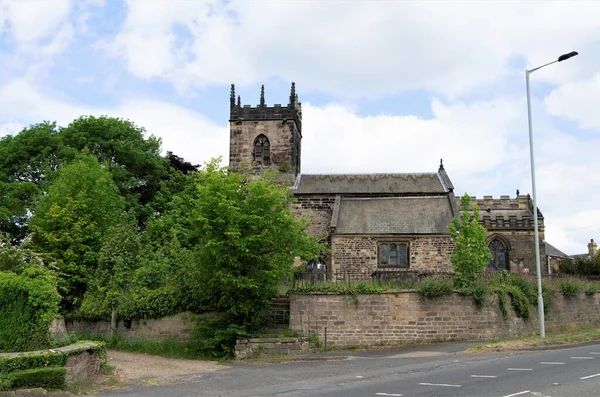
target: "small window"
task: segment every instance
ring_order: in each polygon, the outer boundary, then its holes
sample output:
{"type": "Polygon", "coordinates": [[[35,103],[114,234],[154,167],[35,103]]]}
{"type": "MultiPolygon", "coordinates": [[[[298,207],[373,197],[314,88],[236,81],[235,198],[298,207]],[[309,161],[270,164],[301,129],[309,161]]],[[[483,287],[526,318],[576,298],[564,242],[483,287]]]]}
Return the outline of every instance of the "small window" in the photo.
{"type": "Polygon", "coordinates": [[[403,242],[395,243],[391,242],[389,243],[381,243],[379,246],[379,266],[400,267],[409,267],[408,248],[408,243],[403,242]]]}
{"type": "Polygon", "coordinates": [[[254,144],[254,149],[253,153],[254,161],[259,165],[270,166],[270,144],[268,138],[264,135],[261,134],[255,139],[254,144]]]}

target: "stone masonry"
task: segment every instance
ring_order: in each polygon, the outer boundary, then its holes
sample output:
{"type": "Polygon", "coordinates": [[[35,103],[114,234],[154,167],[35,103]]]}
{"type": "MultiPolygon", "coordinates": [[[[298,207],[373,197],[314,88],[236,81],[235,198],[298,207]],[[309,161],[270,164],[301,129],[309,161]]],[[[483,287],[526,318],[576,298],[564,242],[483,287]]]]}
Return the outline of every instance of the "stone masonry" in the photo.
{"type": "Polygon", "coordinates": [[[333,260],[331,265],[332,271],[332,279],[337,280],[363,280],[370,279],[375,271],[382,272],[423,272],[446,273],[452,272],[450,258],[453,248],[453,242],[449,236],[416,236],[402,237],[401,241],[409,241],[409,268],[391,267],[378,267],[378,242],[382,240],[394,241],[393,236],[333,236],[332,240],[333,260]]]}
{"type": "Polygon", "coordinates": [[[236,341],[235,350],[235,355],[237,360],[240,360],[258,357],[262,355],[294,355],[305,354],[310,351],[310,346],[308,338],[297,338],[290,337],[286,338],[259,338],[241,339],[236,341]]]}
{"type": "MultiPolygon", "coordinates": [[[[536,332],[538,325],[536,307],[530,306],[530,317],[527,321],[517,317],[513,310],[509,309],[509,318],[505,320],[501,313],[496,295],[489,295],[483,308],[478,309],[472,298],[456,294],[433,299],[426,299],[416,292],[399,291],[379,294],[369,294],[354,296],[326,293],[292,294],[290,298],[290,328],[295,331],[318,336],[319,340],[323,340],[326,327],[328,345],[341,347],[355,345],[396,344],[423,341],[492,339],[536,332]]],[[[582,293],[576,297],[566,298],[561,295],[552,298],[551,310],[545,317],[547,329],[551,330],[570,325],[588,325],[600,322],[600,294],[589,296],[582,293]]]]}
{"type": "Polygon", "coordinates": [[[280,181],[289,184],[293,183],[295,176],[300,172],[301,158],[301,141],[302,137],[301,128],[301,106],[295,93],[295,86],[292,82],[289,105],[285,106],[277,104],[273,106],[266,106],[264,99],[264,86],[261,92],[260,104],[254,108],[248,105],[241,106],[240,99],[235,104],[235,86],[231,86],[230,107],[230,148],[229,165],[235,170],[245,164],[250,165],[254,160],[254,143],[257,137],[264,135],[269,140],[270,152],[270,164],[258,167],[254,163],[254,170],[259,172],[261,168],[271,168],[280,171],[280,181]]]}
{"type": "MultiPolygon", "coordinates": [[[[116,333],[127,339],[138,339],[142,338],[146,339],[163,340],[170,338],[181,340],[186,340],[194,326],[193,316],[198,316],[188,312],[184,312],[171,316],[164,317],[159,319],[135,320],[128,322],[121,320],[117,324],[116,333]]],[[[110,333],[110,321],[97,321],[93,322],[83,321],[65,321],[67,333],[97,333],[107,335],[110,333]]]]}
{"type": "MultiPolygon", "coordinates": [[[[502,242],[508,252],[510,271],[516,271],[521,269],[529,273],[535,273],[534,233],[533,204],[531,198],[527,195],[521,195],[512,199],[508,196],[502,196],[498,199],[491,196],[484,196],[482,200],[472,196],[472,204],[478,204],[480,211],[480,222],[488,231],[487,243],[496,238],[502,242]]],[[[540,258],[543,272],[547,273],[547,266],[543,266],[545,262],[544,227],[544,217],[538,210],[538,218],[540,246],[540,258]]]]}

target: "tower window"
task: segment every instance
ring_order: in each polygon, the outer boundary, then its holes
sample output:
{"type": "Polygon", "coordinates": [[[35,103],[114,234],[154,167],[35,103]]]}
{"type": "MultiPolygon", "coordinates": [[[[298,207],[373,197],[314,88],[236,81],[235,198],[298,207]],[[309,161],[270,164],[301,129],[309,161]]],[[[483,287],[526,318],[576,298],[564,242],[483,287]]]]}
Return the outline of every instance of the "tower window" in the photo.
{"type": "Polygon", "coordinates": [[[254,152],[253,154],[254,160],[259,166],[263,165],[268,167],[270,164],[270,144],[268,138],[264,135],[261,134],[255,139],[254,144],[254,152]]]}

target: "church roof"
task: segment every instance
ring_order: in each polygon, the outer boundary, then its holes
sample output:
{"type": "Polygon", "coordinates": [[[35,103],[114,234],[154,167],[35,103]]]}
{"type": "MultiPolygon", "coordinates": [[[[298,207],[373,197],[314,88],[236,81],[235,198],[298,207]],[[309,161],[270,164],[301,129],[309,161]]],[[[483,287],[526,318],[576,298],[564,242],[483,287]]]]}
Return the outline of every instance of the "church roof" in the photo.
{"type": "Polygon", "coordinates": [[[557,257],[566,258],[569,256],[549,243],[545,241],[545,252],[547,256],[557,257]]]}
{"type": "Polygon", "coordinates": [[[295,194],[445,194],[453,189],[451,182],[440,173],[390,173],[386,174],[299,174],[293,189],[295,194]]]}
{"type": "Polygon", "coordinates": [[[424,196],[420,197],[356,198],[341,198],[336,206],[331,226],[336,228],[336,234],[448,234],[448,226],[453,217],[452,207],[448,196],[424,196]]]}

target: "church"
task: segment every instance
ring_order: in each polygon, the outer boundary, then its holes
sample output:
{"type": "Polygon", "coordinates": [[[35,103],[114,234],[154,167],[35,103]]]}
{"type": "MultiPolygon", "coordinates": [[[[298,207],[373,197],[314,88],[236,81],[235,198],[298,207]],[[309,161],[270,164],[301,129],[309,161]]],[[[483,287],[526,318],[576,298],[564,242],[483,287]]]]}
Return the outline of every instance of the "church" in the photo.
{"type": "MultiPolygon", "coordinates": [[[[230,95],[230,141],[229,164],[233,171],[250,162],[256,171],[266,168],[277,169],[280,181],[289,186],[295,198],[294,212],[309,221],[309,231],[327,243],[331,252],[325,257],[309,263],[309,269],[321,272],[323,278],[330,281],[384,279],[412,276],[453,273],[450,258],[454,247],[447,228],[453,218],[461,218],[460,198],[455,195],[455,188],[442,162],[427,172],[359,174],[303,174],[301,168],[302,130],[302,107],[292,81],[288,104],[266,105],[263,85],[258,106],[242,105],[232,83],[230,95]]],[[[480,222],[487,230],[487,243],[492,255],[488,268],[494,271],[522,272],[535,274],[535,261],[533,204],[529,195],[508,196],[471,198],[480,207],[480,222]]],[[[550,261],[545,252],[543,214],[537,209],[538,218],[542,271],[546,275],[550,270],[550,261]]]]}

